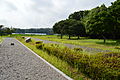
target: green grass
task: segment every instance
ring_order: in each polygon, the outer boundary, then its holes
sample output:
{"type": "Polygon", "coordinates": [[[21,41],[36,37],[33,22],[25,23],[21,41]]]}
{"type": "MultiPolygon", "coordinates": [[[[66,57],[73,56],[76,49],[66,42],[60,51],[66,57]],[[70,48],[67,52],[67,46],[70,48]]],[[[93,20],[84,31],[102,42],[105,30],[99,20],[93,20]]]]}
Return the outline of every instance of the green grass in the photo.
{"type": "Polygon", "coordinates": [[[63,72],[75,80],[89,80],[89,78],[85,77],[82,73],[78,72],[78,69],[76,68],[71,67],[68,63],[52,55],[47,54],[49,53],[43,51],[36,48],[35,43],[34,41],[33,41],[29,43],[24,43],[26,42],[22,39],[20,38],[16,38],[23,43],[25,45],[31,49],[35,52],[40,56],[56,67],[63,72]]]}
{"type": "MultiPolygon", "coordinates": [[[[88,76],[93,79],[106,79],[104,80],[110,79],[119,80],[120,76],[119,73],[120,75],[120,68],[119,70],[120,64],[119,66],[120,62],[120,53],[118,52],[99,53],[91,55],[82,53],[80,52],[81,53],[74,51],[74,50],[61,45],[55,44],[47,44],[43,43],[37,44],[35,47],[35,42],[33,41],[29,43],[26,43],[22,40],[24,39],[20,39],[24,44],[28,46],[39,55],[55,66],[62,71],[71,77],[76,80],[86,79],[88,78],[81,77],[81,73],[80,72],[84,73],[87,77],[88,76]],[[42,44],[42,48],[41,46],[42,44]],[[74,67],[76,68],[73,68],[74,67]]],[[[118,48],[119,50],[119,47],[116,47],[116,49],[118,48]]],[[[42,37],[44,37],[43,35],[42,37]]]]}
{"type": "Polygon", "coordinates": [[[41,44],[37,44],[36,47],[41,50],[47,51],[50,55],[53,55],[59,58],[64,61],[68,62],[70,65],[75,67],[79,69],[78,70],[82,72],[93,79],[96,80],[102,79],[107,80],[111,79],[111,78],[115,80],[119,80],[120,75],[119,74],[120,68],[119,70],[120,64],[119,66],[120,62],[120,53],[113,52],[103,53],[99,53],[92,55],[85,54],[80,52],[82,51],[75,51],[79,49],[74,50],[58,44],[54,44],[40,43],[41,44]]]}
{"type": "Polygon", "coordinates": [[[3,40],[3,39],[0,35],[0,44],[3,40]]]}
{"type": "Polygon", "coordinates": [[[120,47],[120,45],[119,40],[106,40],[106,43],[104,44],[102,39],[89,39],[82,37],[81,39],[77,40],[76,37],[73,37],[70,41],[67,36],[64,36],[63,39],[59,39],[61,38],[55,35],[47,35],[45,36],[30,36],[32,37],[46,40],[54,41],[58,42],[71,44],[84,46],[92,48],[96,48],[100,49],[113,51],[116,52],[120,52],[120,50],[119,49],[115,49],[115,47],[120,47]]]}

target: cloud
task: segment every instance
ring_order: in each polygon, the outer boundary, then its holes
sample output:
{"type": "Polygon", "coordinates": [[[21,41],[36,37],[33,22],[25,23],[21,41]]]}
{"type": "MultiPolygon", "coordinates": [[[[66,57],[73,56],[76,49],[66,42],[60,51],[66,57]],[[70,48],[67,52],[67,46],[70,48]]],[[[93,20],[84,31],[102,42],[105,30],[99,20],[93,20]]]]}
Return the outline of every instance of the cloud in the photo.
{"type": "Polygon", "coordinates": [[[55,24],[54,23],[67,18],[69,14],[70,14],[76,11],[90,9],[100,5],[104,3],[104,5],[105,3],[108,7],[112,1],[116,1],[114,0],[0,0],[0,8],[1,6],[0,13],[0,24],[5,24],[5,25],[10,27],[10,26],[22,28],[30,28],[35,27],[39,28],[44,27],[51,27],[55,24]]]}

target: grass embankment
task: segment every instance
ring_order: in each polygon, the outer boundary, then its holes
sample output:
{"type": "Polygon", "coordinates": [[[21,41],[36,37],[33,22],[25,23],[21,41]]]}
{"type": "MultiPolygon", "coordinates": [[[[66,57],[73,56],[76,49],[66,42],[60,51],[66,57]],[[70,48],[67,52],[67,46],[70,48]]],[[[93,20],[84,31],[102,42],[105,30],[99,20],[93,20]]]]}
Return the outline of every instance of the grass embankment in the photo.
{"type": "Polygon", "coordinates": [[[112,79],[115,80],[119,80],[120,78],[120,53],[111,52],[109,53],[100,53],[93,55],[84,54],[84,53],[78,50],[77,51],[66,47],[62,47],[58,44],[47,44],[41,43],[36,45],[37,48],[48,52],[48,54],[53,55],[59,58],[60,59],[65,61],[72,66],[79,69],[78,70],[78,71],[82,72],[91,78],[95,80],[108,80],[112,79]]]}
{"type": "Polygon", "coordinates": [[[90,39],[82,38],[78,40],[77,41],[76,37],[74,37],[70,40],[69,41],[67,36],[62,37],[64,38],[63,39],[59,39],[61,38],[55,35],[47,35],[45,36],[32,36],[32,37],[46,40],[54,41],[64,43],[72,44],[77,45],[84,46],[92,48],[96,48],[100,49],[113,51],[116,52],[120,52],[120,48],[119,50],[120,46],[120,41],[118,40],[106,40],[106,42],[104,45],[103,40],[97,39],[90,39]]]}
{"type": "MultiPolygon", "coordinates": [[[[96,80],[119,80],[120,78],[120,53],[113,52],[107,53],[100,53],[92,55],[85,54],[80,50],[82,49],[77,49],[75,50],[67,48],[67,47],[56,44],[45,44],[41,42],[38,44],[36,44],[37,49],[35,50],[42,51],[40,50],[47,52],[48,57],[49,56],[53,56],[50,58],[58,57],[55,59],[60,59],[61,63],[63,60],[63,62],[65,61],[67,65],[65,68],[67,68],[69,70],[72,70],[66,67],[68,66],[73,67],[76,69],[76,73],[74,72],[75,75],[77,72],[81,72],[85,74],[85,75],[90,77],[91,79],[96,80]]],[[[33,46],[35,49],[35,43],[30,42],[28,46],[34,45],[31,47],[34,51],[33,46]]],[[[65,64],[59,64],[62,65],[62,66],[58,68],[62,69],[60,68],[65,64]]],[[[66,72],[67,70],[63,70],[63,72],[66,72]]],[[[52,62],[51,63],[55,61],[56,60],[52,60],[52,62]]],[[[68,73],[66,74],[70,75],[68,71],[68,73]]],[[[38,54],[41,55],[41,54],[42,53],[38,54]]],[[[45,54],[44,58],[46,56],[45,54]]],[[[50,60],[51,62],[51,59],[50,60]]]]}
{"type": "Polygon", "coordinates": [[[85,77],[82,73],[78,72],[78,69],[76,68],[71,67],[67,62],[60,59],[53,55],[50,55],[46,52],[42,50],[36,48],[35,43],[36,42],[32,40],[32,42],[26,43],[25,40],[18,37],[17,38],[18,40],[22,42],[22,43],[28,47],[40,56],[46,60],[53,65],[66,74],[72,78],[76,80],[89,80],[89,78],[85,77]]]}
{"type": "Polygon", "coordinates": [[[0,44],[3,40],[3,39],[0,35],[0,44]]]}

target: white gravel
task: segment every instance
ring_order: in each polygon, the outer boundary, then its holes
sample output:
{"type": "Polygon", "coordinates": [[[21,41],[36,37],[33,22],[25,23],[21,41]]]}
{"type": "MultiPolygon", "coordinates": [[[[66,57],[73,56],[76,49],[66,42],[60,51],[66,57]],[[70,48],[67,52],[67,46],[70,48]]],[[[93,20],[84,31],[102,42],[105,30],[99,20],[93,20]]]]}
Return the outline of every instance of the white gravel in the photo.
{"type": "Polygon", "coordinates": [[[64,77],[64,76],[55,70],[51,67],[38,57],[35,55],[28,49],[24,46],[19,43],[16,39],[10,38],[6,38],[3,42],[0,47],[0,80],[68,80],[68,79],[64,77]],[[11,42],[15,43],[15,45],[11,45],[11,42]]]}

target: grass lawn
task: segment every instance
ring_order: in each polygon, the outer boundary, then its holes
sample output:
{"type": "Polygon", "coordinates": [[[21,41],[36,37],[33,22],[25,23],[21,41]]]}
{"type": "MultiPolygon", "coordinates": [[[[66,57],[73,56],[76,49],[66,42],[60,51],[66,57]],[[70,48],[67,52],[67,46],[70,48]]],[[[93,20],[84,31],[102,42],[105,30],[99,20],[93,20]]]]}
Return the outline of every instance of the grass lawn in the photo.
{"type": "Polygon", "coordinates": [[[120,43],[117,43],[118,40],[106,40],[106,43],[104,44],[102,39],[87,39],[82,37],[81,39],[77,40],[76,37],[74,37],[70,40],[69,41],[67,36],[62,37],[64,38],[63,39],[59,39],[61,38],[55,35],[47,35],[45,36],[32,36],[32,37],[46,40],[54,41],[58,42],[71,44],[84,46],[88,47],[101,49],[106,50],[110,50],[115,52],[119,52],[120,50],[120,49],[116,49],[116,47],[120,47],[120,43]]]}
{"type": "Polygon", "coordinates": [[[3,39],[0,35],[0,44],[3,40],[3,39]]]}
{"type": "Polygon", "coordinates": [[[32,39],[32,42],[28,43],[25,43],[24,39],[18,38],[17,38],[20,42],[21,40],[21,42],[32,50],[43,58],[53,65],[66,74],[75,80],[89,80],[89,78],[86,78],[82,73],[78,72],[78,69],[76,68],[71,67],[68,63],[52,55],[50,55],[46,52],[43,51],[36,48],[35,43],[32,39]]]}
{"type": "Polygon", "coordinates": [[[88,76],[92,79],[98,80],[100,79],[111,80],[109,79],[119,80],[119,74],[120,68],[119,70],[120,64],[120,52],[115,52],[101,53],[97,53],[92,55],[86,54],[83,53],[85,52],[77,51],[73,50],[64,46],[57,44],[49,44],[41,43],[40,40],[38,44],[38,42],[36,43],[33,39],[31,42],[27,43],[25,43],[25,38],[24,40],[22,36],[21,38],[16,38],[18,39],[24,44],[34,51],[35,52],[46,60],[50,63],[52,64],[60,70],[75,80],[88,80],[90,79],[86,77],[81,73],[83,73],[87,76],[88,76]]]}

